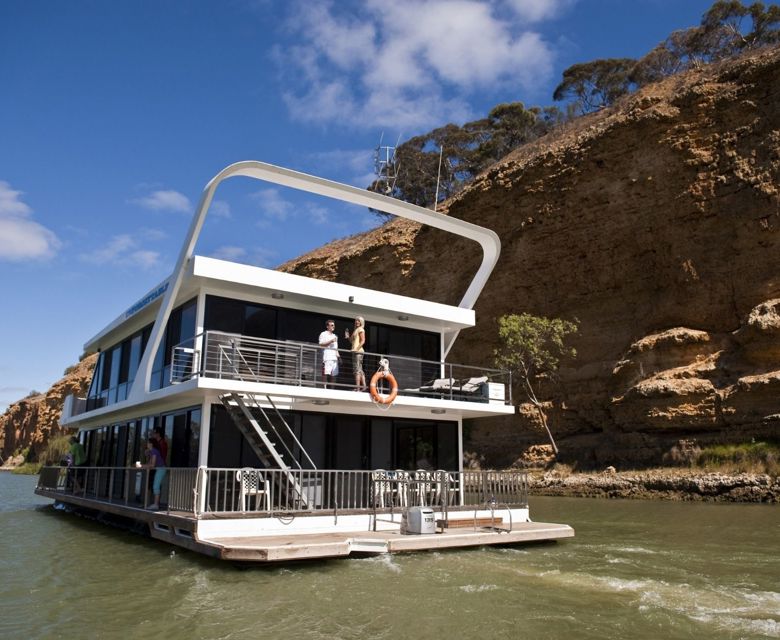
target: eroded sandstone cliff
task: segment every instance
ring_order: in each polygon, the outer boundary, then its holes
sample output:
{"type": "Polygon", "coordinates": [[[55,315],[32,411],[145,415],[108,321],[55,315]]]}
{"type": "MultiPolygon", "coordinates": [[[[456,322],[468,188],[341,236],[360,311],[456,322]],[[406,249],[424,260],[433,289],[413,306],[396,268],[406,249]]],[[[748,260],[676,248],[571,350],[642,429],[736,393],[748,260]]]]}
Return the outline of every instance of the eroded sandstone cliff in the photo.
{"type": "Polygon", "coordinates": [[[59,422],[63,401],[67,395],[74,394],[80,397],[85,397],[98,354],[93,354],[83,359],[68,371],[65,376],[53,385],[46,393],[23,399],[9,406],[6,412],[0,416],[0,452],[2,456],[1,464],[11,456],[29,447],[31,452],[31,458],[37,460],[37,454],[44,448],[50,437],[62,432],[59,422]]]}
{"type": "MultiPolygon", "coordinates": [[[[560,385],[543,387],[562,460],[583,465],[657,465],[677,440],[742,442],[753,437],[780,437],[780,212],[778,193],[780,160],[780,48],[671,78],[629,97],[610,110],[579,119],[564,130],[519,149],[483,175],[446,205],[449,214],[496,230],[503,243],[501,259],[476,308],[478,326],[461,334],[450,356],[454,362],[490,365],[497,342],[496,317],[521,312],[578,319],[581,327],[574,341],[579,357],[562,368],[560,385]]],[[[286,271],[457,304],[479,263],[477,244],[402,220],[394,220],[373,231],[331,243],[280,267],[286,271]]],[[[470,456],[488,466],[505,466],[548,455],[545,435],[531,410],[521,405],[513,418],[475,422],[468,431],[470,456]]],[[[0,420],[3,457],[30,443],[35,450],[55,431],[63,397],[73,391],[83,396],[93,362],[89,358],[43,397],[19,401],[0,420]]]]}
{"type": "MultiPolygon", "coordinates": [[[[656,465],[677,439],[693,436],[702,441],[737,441],[780,434],[780,198],[780,48],[671,78],[641,91],[610,110],[583,118],[562,132],[515,151],[448,203],[448,214],[494,229],[502,238],[502,257],[477,306],[478,327],[462,333],[450,357],[456,362],[489,364],[497,342],[496,317],[520,312],[579,319],[580,329],[574,342],[579,357],[562,369],[561,384],[545,389],[562,459],[583,464],[656,465]]],[[[283,270],[457,304],[478,263],[477,245],[402,221],[393,221],[376,231],[333,243],[282,266],[283,270]]],[[[544,451],[544,433],[523,406],[514,418],[475,423],[467,446],[488,465],[503,466],[544,451]]]]}

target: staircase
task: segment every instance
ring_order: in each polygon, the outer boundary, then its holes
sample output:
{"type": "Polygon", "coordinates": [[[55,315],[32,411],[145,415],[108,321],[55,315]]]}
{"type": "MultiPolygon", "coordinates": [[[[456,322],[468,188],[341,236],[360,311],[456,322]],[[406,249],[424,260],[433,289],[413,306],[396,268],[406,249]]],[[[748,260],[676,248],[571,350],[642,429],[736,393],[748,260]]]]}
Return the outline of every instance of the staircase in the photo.
{"type": "Polygon", "coordinates": [[[294,496],[299,499],[303,508],[308,508],[308,500],[292,470],[302,468],[283,438],[282,432],[290,435],[311,466],[311,470],[317,468],[268,394],[264,396],[264,401],[259,401],[256,395],[230,392],[220,396],[220,400],[236,426],[246,439],[264,466],[269,469],[280,469],[288,481],[288,485],[294,496]],[[269,409],[273,411],[279,425],[279,429],[269,414],[269,409]],[[283,451],[277,449],[280,444],[283,451]],[[290,459],[289,465],[285,459],[290,459]],[[273,439],[269,434],[273,433],[273,439]]]}

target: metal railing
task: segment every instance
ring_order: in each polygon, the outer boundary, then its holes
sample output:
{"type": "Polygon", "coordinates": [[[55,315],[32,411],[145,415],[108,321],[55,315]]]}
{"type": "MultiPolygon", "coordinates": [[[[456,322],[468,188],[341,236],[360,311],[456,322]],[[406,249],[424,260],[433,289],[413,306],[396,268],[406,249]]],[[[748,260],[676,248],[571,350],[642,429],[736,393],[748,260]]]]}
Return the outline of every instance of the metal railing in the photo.
{"type": "MultiPolygon", "coordinates": [[[[290,470],[296,481],[298,489],[291,484],[284,469],[169,468],[161,496],[161,510],[184,512],[198,517],[207,514],[223,515],[252,514],[259,516],[276,516],[306,512],[350,513],[361,512],[390,512],[416,506],[428,506],[446,511],[453,507],[479,507],[490,501],[512,507],[526,507],[528,503],[527,473],[522,471],[437,471],[290,470]]],[[[150,470],[131,467],[45,467],[39,472],[38,489],[100,502],[146,509],[151,503],[150,470]]]]}
{"type": "MultiPolygon", "coordinates": [[[[207,331],[174,347],[171,366],[171,383],[179,383],[198,376],[232,380],[286,384],[296,386],[322,386],[326,383],[321,368],[322,349],[315,344],[257,338],[215,331],[207,331]]],[[[512,403],[511,390],[511,373],[501,370],[407,357],[365,352],[362,356],[362,367],[368,382],[377,370],[381,359],[387,358],[399,388],[399,395],[467,401],[512,403]]],[[[355,361],[350,350],[339,350],[340,357],[339,374],[329,386],[334,388],[355,389],[355,361]]]]}
{"type": "MultiPolygon", "coordinates": [[[[87,499],[139,508],[147,508],[152,504],[151,483],[155,470],[135,467],[43,467],[40,473],[37,488],[87,499]]],[[[161,490],[161,502],[168,511],[194,512],[198,469],[192,468],[168,468],[161,490]]]]}

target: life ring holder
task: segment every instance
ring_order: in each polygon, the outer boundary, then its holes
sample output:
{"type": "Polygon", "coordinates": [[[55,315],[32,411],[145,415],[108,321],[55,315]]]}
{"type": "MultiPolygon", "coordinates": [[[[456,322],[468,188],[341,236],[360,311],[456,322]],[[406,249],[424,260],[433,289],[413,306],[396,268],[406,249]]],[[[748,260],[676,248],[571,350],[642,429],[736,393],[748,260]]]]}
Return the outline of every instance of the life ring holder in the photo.
{"type": "Polygon", "coordinates": [[[379,368],[376,373],[372,376],[369,386],[369,391],[373,402],[379,405],[383,405],[389,407],[398,395],[398,385],[395,378],[389,369],[389,362],[386,358],[382,358],[379,363],[379,368]],[[377,390],[377,384],[382,378],[390,384],[391,388],[389,394],[383,395],[377,390]]]}

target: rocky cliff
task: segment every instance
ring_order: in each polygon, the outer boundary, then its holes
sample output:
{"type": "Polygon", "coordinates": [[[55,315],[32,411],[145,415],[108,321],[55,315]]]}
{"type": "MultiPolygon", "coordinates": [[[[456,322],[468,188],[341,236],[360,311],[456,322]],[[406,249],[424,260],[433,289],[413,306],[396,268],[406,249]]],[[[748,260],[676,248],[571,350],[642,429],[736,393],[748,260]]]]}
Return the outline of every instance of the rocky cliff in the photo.
{"type": "MultiPolygon", "coordinates": [[[[579,357],[562,369],[560,385],[543,387],[562,460],[582,466],[638,466],[659,464],[678,441],[741,442],[756,437],[780,437],[780,204],[780,48],[673,77],[629,97],[611,109],[579,119],[565,129],[516,151],[446,204],[448,214],[494,229],[503,241],[502,257],[476,308],[478,326],[461,334],[450,356],[454,362],[490,365],[497,342],[497,316],[522,312],[580,320],[580,329],[574,341],[579,357]]],[[[395,220],[371,232],[334,242],[280,267],[286,271],[457,304],[479,264],[478,245],[404,220],[395,220]]],[[[29,444],[36,450],[55,431],[62,399],[70,392],[84,393],[93,360],[88,358],[44,396],[15,403],[0,419],[3,457],[29,444]]],[[[505,466],[548,455],[544,433],[527,407],[521,406],[513,418],[474,422],[466,447],[487,466],[505,466]]]]}
{"type": "MultiPolygon", "coordinates": [[[[612,109],[582,118],[563,131],[515,151],[448,203],[448,214],[494,229],[504,244],[500,261],[476,307],[478,327],[462,333],[450,357],[457,362],[488,365],[497,342],[496,317],[521,312],[580,320],[580,330],[574,341],[579,356],[562,370],[560,385],[545,389],[562,459],[583,465],[658,465],[677,440],[693,437],[701,442],[741,442],[756,437],[780,437],[780,197],[780,48],[666,79],[627,98],[612,109]]],[[[288,271],[457,304],[478,263],[478,245],[403,221],[394,221],[375,231],[336,242],[281,266],[288,271]]],[[[523,406],[514,418],[474,423],[468,447],[489,466],[504,466],[545,454],[544,433],[523,406]]]]}
{"type": "Polygon", "coordinates": [[[63,432],[59,425],[59,421],[62,405],[66,396],[72,394],[82,397],[86,395],[98,354],[94,354],[85,358],[67,372],[65,376],[51,387],[46,393],[26,398],[10,405],[5,413],[0,416],[0,463],[29,447],[31,459],[37,459],[37,455],[45,446],[49,438],[63,432]]]}

